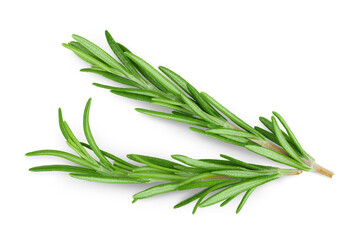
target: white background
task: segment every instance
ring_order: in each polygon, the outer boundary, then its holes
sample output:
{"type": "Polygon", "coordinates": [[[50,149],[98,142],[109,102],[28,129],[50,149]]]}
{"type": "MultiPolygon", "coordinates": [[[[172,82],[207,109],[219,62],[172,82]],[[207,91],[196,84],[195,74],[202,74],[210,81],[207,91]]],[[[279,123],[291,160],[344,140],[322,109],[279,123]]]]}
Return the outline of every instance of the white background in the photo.
{"type": "Polygon", "coordinates": [[[360,208],[359,185],[359,123],[360,5],[358,1],[135,1],[3,1],[0,7],[1,37],[0,137],[1,155],[0,239],[238,239],[356,239],[358,234],[360,208]],[[83,140],[82,125],[82,112],[88,98],[92,96],[91,123],[94,136],[102,148],[123,157],[129,152],[168,158],[171,154],[180,153],[196,158],[214,158],[223,153],[251,162],[266,164],[273,163],[241,148],[206,138],[188,130],[186,125],[145,116],[132,110],[136,107],[159,109],[142,102],[122,98],[92,86],[92,82],[111,83],[100,77],[78,71],[87,65],[68,50],[62,47],[61,43],[70,41],[73,33],[86,37],[108,50],[104,34],[107,28],[116,39],[155,66],[164,65],[178,72],[200,90],[208,92],[252,125],[259,125],[258,116],[270,116],[272,109],[283,115],[307,150],[320,164],[336,172],[333,180],[311,172],[281,179],[256,189],[239,215],[234,214],[239,199],[222,208],[215,206],[199,210],[195,215],[191,215],[192,205],[176,210],[171,208],[193,192],[181,192],[166,194],[131,204],[132,195],[145,186],[99,184],[72,179],[64,173],[31,173],[26,169],[43,164],[66,163],[60,159],[49,157],[24,157],[25,152],[41,149],[68,150],[59,130],[57,120],[57,108],[62,107],[66,119],[77,136],[83,140]]]}

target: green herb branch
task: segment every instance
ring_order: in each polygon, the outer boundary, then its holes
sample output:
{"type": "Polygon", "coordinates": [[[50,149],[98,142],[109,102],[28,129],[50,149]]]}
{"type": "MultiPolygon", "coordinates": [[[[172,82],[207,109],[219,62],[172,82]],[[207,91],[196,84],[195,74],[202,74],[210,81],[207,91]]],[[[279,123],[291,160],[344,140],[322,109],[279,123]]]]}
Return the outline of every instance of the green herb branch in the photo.
{"type": "Polygon", "coordinates": [[[284,169],[247,163],[225,155],[221,155],[224,160],[212,159],[203,159],[197,160],[181,155],[173,155],[172,158],[180,163],[158,158],[135,154],[126,155],[134,164],[122,159],[100,149],[96,143],[92,134],[89,123],[90,99],[86,105],[83,120],[83,129],[87,143],[80,142],[75,136],[68,125],[63,119],[61,109],[59,109],[59,125],[67,144],[76,154],[55,150],[43,150],[27,153],[26,156],[37,156],[42,155],[59,157],[79,165],[49,165],[30,168],[32,172],[56,171],[70,172],[70,176],[78,179],[102,183],[125,184],[139,184],[160,183],[138,193],[133,196],[134,201],[169,192],[193,189],[201,189],[199,192],[174,206],[175,209],[196,201],[193,211],[194,214],[199,207],[206,207],[221,202],[222,207],[239,195],[245,192],[236,211],[239,212],[252,192],[261,185],[287,175],[296,175],[302,172],[296,169],[284,169]],[[89,150],[95,154],[96,158],[89,154],[89,150]]]}
{"type": "Polygon", "coordinates": [[[170,109],[171,113],[162,112],[145,109],[135,109],[139,112],[149,115],[193,125],[201,128],[190,127],[191,130],[225,142],[243,147],[253,152],[275,161],[300,170],[317,172],[332,178],[334,173],[318,165],[313,158],[304,150],[288,125],[279,113],[274,112],[270,120],[260,116],[260,120],[266,128],[252,127],[222,105],[208,94],[199,91],[175,72],[165,67],[159,67],[160,72],[142,59],[134,54],[124,46],[113,39],[110,33],[105,31],[107,41],[117,60],[93,43],[86,39],[77,35],[73,35],[74,41],[62,45],[72,51],[83,60],[91,64],[91,68],[80,69],[81,71],[99,74],[118,83],[129,86],[124,88],[93,83],[95,86],[107,89],[112,93],[129,98],[144,101],[170,109]],[[286,131],[281,130],[282,126],[286,131]]]}

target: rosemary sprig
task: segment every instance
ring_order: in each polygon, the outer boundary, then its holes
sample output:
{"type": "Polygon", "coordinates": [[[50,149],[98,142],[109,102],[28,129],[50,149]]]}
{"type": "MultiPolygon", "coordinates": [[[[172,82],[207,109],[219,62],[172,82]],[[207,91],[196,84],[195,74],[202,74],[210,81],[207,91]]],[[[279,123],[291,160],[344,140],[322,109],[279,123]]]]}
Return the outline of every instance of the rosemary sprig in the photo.
{"type": "Polygon", "coordinates": [[[69,172],[71,177],[84,180],[103,183],[124,184],[146,184],[155,182],[159,184],[146,189],[138,193],[133,196],[134,202],[138,200],[164,193],[198,188],[203,189],[194,195],[174,206],[175,209],[197,200],[193,212],[194,214],[198,207],[206,207],[223,201],[222,206],[226,204],[240,194],[245,193],[236,211],[238,213],[250,195],[257,187],[286,175],[296,175],[302,172],[296,169],[283,169],[274,167],[250,164],[241,161],[227,156],[222,155],[223,160],[203,159],[197,160],[181,155],[173,155],[172,158],[180,163],[158,158],[135,154],[130,154],[126,156],[137,164],[131,163],[102,150],[98,147],[92,135],[89,123],[89,115],[91,100],[90,98],[85,107],[83,121],[83,128],[87,143],[80,142],[75,136],[69,127],[66,121],[63,120],[61,109],[59,109],[59,125],[67,144],[74,150],[77,155],[57,150],[43,150],[31,152],[26,154],[28,156],[37,156],[42,155],[62,157],[80,166],[66,165],[51,165],[34,167],[29,170],[34,172],[53,171],[58,171],[69,172]],[[93,152],[98,159],[93,158],[89,153],[87,149],[93,152]]]}
{"type": "Polygon", "coordinates": [[[72,35],[75,41],[62,45],[71,50],[82,59],[91,64],[91,68],[80,69],[81,71],[95,73],[130,87],[124,88],[93,83],[95,86],[107,89],[112,93],[129,98],[144,101],[171,109],[172,113],[159,112],[146,109],[135,109],[141,113],[197,126],[201,128],[189,128],[194,131],[225,142],[244,147],[249,150],[277,162],[305,171],[315,171],[332,178],[333,173],[317,164],[313,158],[304,150],[287,124],[280,114],[274,112],[270,120],[263,117],[259,118],[267,129],[259,127],[252,127],[222,105],[208,94],[197,90],[189,83],[176,73],[165,67],[159,67],[162,74],[142,59],[131,52],[125,47],[114,40],[108,31],[104,32],[108,43],[119,61],[116,60],[98,46],[86,39],[77,35],[72,35]],[[281,130],[280,125],[285,128],[285,132],[281,130]]]}

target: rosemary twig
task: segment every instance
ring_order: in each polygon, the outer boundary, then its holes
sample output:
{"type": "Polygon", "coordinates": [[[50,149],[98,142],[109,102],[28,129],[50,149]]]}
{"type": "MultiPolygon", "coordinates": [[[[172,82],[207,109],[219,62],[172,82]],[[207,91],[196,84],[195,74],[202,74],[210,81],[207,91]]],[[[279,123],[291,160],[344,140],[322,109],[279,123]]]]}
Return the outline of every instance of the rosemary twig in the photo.
{"type": "Polygon", "coordinates": [[[67,123],[63,120],[61,111],[59,108],[59,125],[66,142],[78,155],[56,150],[43,150],[31,152],[25,155],[30,156],[47,155],[61,157],[81,166],[63,165],[51,165],[34,167],[29,170],[34,172],[51,171],[57,171],[70,172],[71,177],[94,182],[120,184],[120,183],[135,184],[146,184],[155,182],[159,184],[144,190],[134,195],[134,201],[160,194],[175,191],[201,188],[205,189],[176,205],[175,209],[197,200],[193,212],[194,214],[198,207],[206,207],[221,202],[227,203],[242,193],[245,192],[237,211],[238,213],[253,190],[257,187],[286,175],[296,175],[302,172],[296,169],[284,169],[261,165],[249,164],[233,158],[223,155],[224,160],[219,160],[203,159],[197,160],[181,155],[173,155],[172,158],[180,163],[158,158],[135,154],[130,154],[126,156],[137,164],[126,161],[100,149],[93,138],[89,123],[89,114],[91,98],[85,107],[83,125],[84,129],[84,133],[88,143],[81,143],[72,132],[67,123]],[[93,158],[86,149],[93,151],[97,159],[93,158]]]}
{"type": "Polygon", "coordinates": [[[113,52],[120,61],[116,60],[103,50],[88,40],[77,35],[72,35],[75,41],[63,45],[72,51],[82,59],[91,64],[91,68],[85,68],[80,71],[96,73],[121,84],[129,86],[128,88],[122,88],[94,83],[95,86],[107,89],[112,93],[129,98],[144,101],[171,109],[171,113],[160,112],[144,109],[135,109],[139,112],[149,115],[190,124],[201,128],[189,128],[194,131],[225,142],[244,147],[249,150],[277,162],[305,171],[315,171],[332,178],[333,172],[318,165],[312,157],[304,150],[283,118],[278,113],[274,112],[270,120],[263,117],[259,118],[267,129],[259,127],[252,127],[230,111],[209,95],[198,91],[190,84],[180,76],[166,67],[159,67],[162,74],[142,59],[132,53],[125,47],[114,40],[106,30],[106,38],[113,52]],[[280,125],[285,128],[285,132],[281,130],[280,125]]]}

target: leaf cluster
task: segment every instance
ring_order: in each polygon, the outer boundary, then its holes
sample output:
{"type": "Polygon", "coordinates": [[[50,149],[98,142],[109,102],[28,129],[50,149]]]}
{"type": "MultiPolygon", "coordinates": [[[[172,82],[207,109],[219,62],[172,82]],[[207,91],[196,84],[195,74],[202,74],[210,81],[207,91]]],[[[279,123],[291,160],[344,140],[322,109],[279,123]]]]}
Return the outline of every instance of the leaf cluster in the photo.
{"type": "Polygon", "coordinates": [[[172,112],[162,112],[145,109],[135,109],[140,113],[193,125],[190,129],[201,134],[232,144],[240,146],[275,161],[300,170],[308,171],[313,169],[314,159],[304,150],[283,118],[274,111],[271,120],[260,116],[260,120],[266,128],[252,127],[221,104],[207,93],[201,92],[175,72],[161,65],[158,70],[136,55],[123,45],[115,41],[108,31],[105,32],[107,41],[117,60],[98,46],[86,39],[77,35],[73,35],[74,41],[64,45],[82,59],[90,64],[91,68],[85,68],[80,71],[95,73],[126,86],[122,87],[112,86],[94,83],[95,86],[107,89],[114,94],[137,100],[144,101],[170,109],[172,112]],[[285,130],[281,130],[280,123],[285,130]]]}
{"type": "Polygon", "coordinates": [[[173,155],[172,158],[178,162],[136,154],[127,155],[128,160],[124,160],[99,148],[91,132],[89,121],[89,115],[91,100],[90,98],[84,110],[83,125],[83,130],[87,143],[80,142],[74,135],[66,121],[63,120],[61,108],[59,111],[59,127],[68,145],[76,154],[55,150],[43,150],[27,153],[26,156],[37,156],[41,155],[61,157],[76,165],[50,165],[34,167],[29,170],[34,172],[55,171],[69,172],[71,177],[94,182],[120,184],[138,184],[159,183],[132,196],[134,201],[169,192],[193,189],[201,189],[198,193],[178,203],[174,208],[179,208],[196,200],[193,213],[200,207],[206,207],[221,202],[223,206],[242,193],[244,194],[237,210],[239,212],[252,192],[259,186],[285,175],[299,174],[297,170],[291,169],[282,169],[274,167],[247,163],[225,155],[220,155],[224,160],[214,159],[194,159],[181,155],[173,155]]]}

